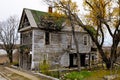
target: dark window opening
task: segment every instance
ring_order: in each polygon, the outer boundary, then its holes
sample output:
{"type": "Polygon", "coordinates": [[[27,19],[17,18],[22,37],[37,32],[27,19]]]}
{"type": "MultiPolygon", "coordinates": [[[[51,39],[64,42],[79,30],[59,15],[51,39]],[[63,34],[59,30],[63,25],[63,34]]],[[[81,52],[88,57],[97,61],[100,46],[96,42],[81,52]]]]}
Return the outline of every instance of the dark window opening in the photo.
{"type": "Polygon", "coordinates": [[[70,64],[69,67],[77,67],[77,54],[73,53],[75,54],[69,54],[70,59],[68,60],[70,60],[70,64]]]}
{"type": "Polygon", "coordinates": [[[25,14],[25,19],[23,21],[23,26],[21,27],[25,27],[30,26],[30,24],[26,15],[25,14]]]}
{"type": "Polygon", "coordinates": [[[20,36],[20,40],[21,38],[20,43],[23,44],[23,34],[21,32],[20,36]]]}
{"type": "Polygon", "coordinates": [[[45,44],[48,45],[50,44],[49,37],[50,39],[49,35],[49,32],[47,30],[45,33],[45,44]]]}
{"type": "Polygon", "coordinates": [[[83,39],[83,44],[86,45],[87,45],[87,36],[84,36],[83,39]]]}
{"type": "MultiPolygon", "coordinates": [[[[70,64],[69,67],[77,67],[77,53],[73,53],[75,54],[69,54],[69,59],[70,61],[69,60],[70,64]]],[[[80,52],[79,56],[80,54],[80,62],[81,66],[83,66],[84,67],[86,63],[85,58],[86,58],[86,54],[85,53],[81,54],[80,52]]]]}

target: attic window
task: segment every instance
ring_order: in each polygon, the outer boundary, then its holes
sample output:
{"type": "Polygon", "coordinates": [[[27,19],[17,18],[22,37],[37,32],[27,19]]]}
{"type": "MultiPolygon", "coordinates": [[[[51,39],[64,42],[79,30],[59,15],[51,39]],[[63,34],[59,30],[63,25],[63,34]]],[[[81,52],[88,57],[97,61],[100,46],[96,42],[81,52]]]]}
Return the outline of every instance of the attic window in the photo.
{"type": "Polygon", "coordinates": [[[25,20],[24,18],[23,26],[27,26],[25,27],[30,26],[30,24],[26,15],[25,16],[25,20]]]}
{"type": "Polygon", "coordinates": [[[50,43],[50,39],[49,41],[50,36],[49,38],[49,32],[47,30],[45,33],[45,45],[49,45],[50,43]]]}

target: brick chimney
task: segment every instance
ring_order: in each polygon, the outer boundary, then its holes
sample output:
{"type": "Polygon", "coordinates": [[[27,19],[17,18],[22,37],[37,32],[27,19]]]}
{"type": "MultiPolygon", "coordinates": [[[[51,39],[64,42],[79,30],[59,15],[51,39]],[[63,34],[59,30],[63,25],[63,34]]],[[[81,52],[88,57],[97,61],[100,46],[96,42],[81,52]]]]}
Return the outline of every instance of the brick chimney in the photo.
{"type": "Polygon", "coordinates": [[[48,12],[51,13],[52,13],[52,8],[51,4],[48,8],[48,12]]]}

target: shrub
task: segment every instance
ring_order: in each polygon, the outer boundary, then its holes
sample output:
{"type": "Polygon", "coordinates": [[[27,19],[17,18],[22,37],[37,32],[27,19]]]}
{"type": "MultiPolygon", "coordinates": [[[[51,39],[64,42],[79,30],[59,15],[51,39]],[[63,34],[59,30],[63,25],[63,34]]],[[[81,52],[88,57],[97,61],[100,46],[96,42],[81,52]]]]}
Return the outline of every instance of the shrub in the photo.
{"type": "Polygon", "coordinates": [[[40,66],[40,71],[44,74],[49,75],[50,74],[49,70],[50,66],[46,59],[44,60],[43,61],[39,66],[40,66]]]}

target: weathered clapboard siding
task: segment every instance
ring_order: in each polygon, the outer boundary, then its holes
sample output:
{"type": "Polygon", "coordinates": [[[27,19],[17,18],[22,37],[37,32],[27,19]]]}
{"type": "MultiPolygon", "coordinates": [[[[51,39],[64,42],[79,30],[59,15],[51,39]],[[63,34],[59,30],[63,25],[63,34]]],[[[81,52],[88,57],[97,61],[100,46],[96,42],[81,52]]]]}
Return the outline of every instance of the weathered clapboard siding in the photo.
{"type": "MultiPolygon", "coordinates": [[[[72,33],[70,32],[50,32],[50,43],[49,45],[45,45],[45,31],[43,30],[39,30],[35,29],[33,30],[34,32],[34,36],[33,34],[34,38],[34,54],[33,61],[37,63],[38,63],[44,60],[44,56],[46,56],[46,57],[49,61],[50,63],[51,61],[51,64],[55,62],[60,62],[62,66],[64,66],[69,65],[69,61],[68,58],[69,54],[66,54],[65,50],[67,49],[68,45],[70,45],[70,41],[72,45],[73,50],[74,48],[75,49],[74,41],[72,37],[72,33]],[[69,40],[72,39],[72,42],[69,40]],[[55,59],[58,58],[60,59],[55,59]]],[[[91,45],[90,42],[91,44],[90,36],[88,34],[80,32],[77,32],[76,35],[78,41],[79,47],[80,54],[81,53],[89,53],[91,49],[91,45]],[[83,36],[86,35],[87,35],[88,39],[88,45],[84,45],[83,42],[83,36]]],[[[73,53],[76,53],[74,49],[73,51],[73,53]]]]}

